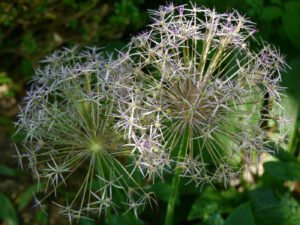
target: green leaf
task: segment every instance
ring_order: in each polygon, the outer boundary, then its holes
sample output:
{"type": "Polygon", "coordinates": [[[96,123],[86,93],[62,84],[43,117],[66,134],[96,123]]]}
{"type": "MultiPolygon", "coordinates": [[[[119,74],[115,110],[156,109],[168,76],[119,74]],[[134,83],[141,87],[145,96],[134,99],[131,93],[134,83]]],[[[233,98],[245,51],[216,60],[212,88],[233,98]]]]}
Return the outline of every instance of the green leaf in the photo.
{"type": "Polygon", "coordinates": [[[258,188],[250,192],[250,196],[252,200],[254,218],[257,225],[300,225],[300,207],[298,202],[288,195],[284,195],[283,197],[275,197],[275,196],[271,189],[267,188],[258,188]]]}
{"type": "Polygon", "coordinates": [[[280,147],[278,151],[274,156],[281,161],[286,162],[298,162],[297,159],[298,158],[296,158],[289,152],[281,148],[280,147]]]}
{"type": "Polygon", "coordinates": [[[35,194],[41,190],[44,186],[44,184],[42,183],[40,184],[36,184],[28,187],[22,194],[18,199],[18,208],[20,211],[24,209],[32,200],[35,194]]]}
{"type": "Polygon", "coordinates": [[[214,213],[209,219],[207,222],[207,224],[212,225],[222,225],[224,224],[224,220],[220,214],[218,214],[214,213]]]}
{"type": "Polygon", "coordinates": [[[96,224],[93,220],[85,218],[81,218],[78,223],[77,225],[96,225],[96,224]]]}
{"type": "Polygon", "coordinates": [[[273,4],[281,5],[282,4],[282,0],[271,0],[270,2],[273,4]]]}
{"type": "Polygon", "coordinates": [[[224,225],[241,225],[239,224],[248,225],[255,225],[254,219],[250,203],[244,203],[234,210],[225,221],[224,225]]]}
{"type": "Polygon", "coordinates": [[[13,81],[10,77],[9,78],[5,72],[0,72],[0,85],[5,84],[12,84],[13,82],[13,81]]]}
{"type": "Polygon", "coordinates": [[[6,116],[4,116],[0,115],[0,126],[4,126],[2,127],[6,126],[8,128],[12,127],[12,123],[11,119],[6,116]]]}
{"type": "Polygon", "coordinates": [[[126,213],[128,214],[120,215],[113,215],[112,218],[112,222],[111,224],[109,223],[111,225],[143,225],[143,223],[136,218],[131,215],[133,214],[126,213]]]}
{"type": "Polygon", "coordinates": [[[277,19],[281,18],[282,12],[281,8],[274,6],[270,6],[262,8],[262,11],[260,15],[260,19],[264,21],[273,21],[277,19]]]}
{"type": "Polygon", "coordinates": [[[297,100],[300,99],[300,91],[299,87],[300,79],[300,57],[296,57],[298,58],[295,58],[288,63],[291,68],[292,69],[288,70],[288,74],[285,76],[283,76],[283,85],[287,87],[287,92],[297,100]]]}
{"type": "Polygon", "coordinates": [[[4,165],[1,165],[0,163],[0,175],[11,177],[19,177],[22,173],[22,172],[16,169],[13,169],[4,165]]]}
{"type": "Polygon", "coordinates": [[[18,222],[17,214],[13,205],[9,199],[4,195],[0,193],[0,201],[1,205],[0,210],[0,220],[1,218],[4,222],[4,224],[11,225],[16,225],[20,224],[18,222]]]}
{"type": "Polygon", "coordinates": [[[286,2],[284,6],[285,8],[285,10],[282,19],[284,29],[288,37],[294,46],[300,49],[300,38],[299,40],[300,34],[300,2],[298,1],[289,1],[291,2],[286,2]]]}
{"type": "Polygon", "coordinates": [[[108,42],[105,43],[105,49],[107,52],[111,52],[117,50],[115,49],[120,50],[127,44],[124,41],[116,40],[108,42]]]}
{"type": "MultiPolygon", "coordinates": [[[[153,190],[157,198],[165,202],[168,202],[170,194],[172,190],[172,186],[170,184],[159,182],[160,183],[155,183],[152,187],[153,190]]],[[[176,200],[176,203],[180,202],[179,201],[178,197],[176,200]]]]}
{"type": "Polygon", "coordinates": [[[179,194],[180,196],[189,195],[198,195],[199,193],[199,187],[195,187],[197,186],[192,182],[190,182],[190,178],[182,178],[179,186],[179,194]]]}
{"type": "Polygon", "coordinates": [[[21,143],[24,139],[26,136],[26,132],[24,131],[20,131],[16,133],[15,131],[11,138],[14,143],[21,143]]]}
{"type": "Polygon", "coordinates": [[[27,59],[23,59],[20,64],[21,75],[27,78],[30,78],[32,75],[34,71],[33,68],[31,61],[30,61],[27,59]]]}
{"type": "Polygon", "coordinates": [[[34,53],[38,46],[37,47],[37,43],[36,40],[31,32],[27,32],[27,34],[26,32],[22,38],[22,42],[23,48],[25,52],[25,53],[29,54],[34,53]]]}
{"type": "Polygon", "coordinates": [[[238,204],[237,203],[240,199],[240,194],[233,189],[229,189],[225,191],[218,191],[211,187],[207,187],[209,188],[204,189],[201,195],[196,199],[191,208],[191,210],[188,217],[188,220],[200,219],[206,221],[210,219],[213,214],[218,213],[228,213],[232,211],[235,204],[236,205],[238,204]]]}
{"type": "MultiPolygon", "coordinates": [[[[40,209],[37,213],[36,215],[36,219],[39,223],[37,224],[42,225],[47,225],[48,223],[48,215],[44,210],[40,209]]],[[[87,225],[89,224],[84,224],[87,225]]]]}
{"type": "Polygon", "coordinates": [[[276,179],[280,180],[299,181],[300,181],[300,163],[298,162],[288,162],[274,161],[270,161],[272,162],[268,162],[264,163],[264,168],[266,172],[276,179]]]}
{"type": "Polygon", "coordinates": [[[262,1],[264,0],[246,0],[246,3],[252,7],[256,9],[261,9],[262,7],[264,2],[262,1]]]}

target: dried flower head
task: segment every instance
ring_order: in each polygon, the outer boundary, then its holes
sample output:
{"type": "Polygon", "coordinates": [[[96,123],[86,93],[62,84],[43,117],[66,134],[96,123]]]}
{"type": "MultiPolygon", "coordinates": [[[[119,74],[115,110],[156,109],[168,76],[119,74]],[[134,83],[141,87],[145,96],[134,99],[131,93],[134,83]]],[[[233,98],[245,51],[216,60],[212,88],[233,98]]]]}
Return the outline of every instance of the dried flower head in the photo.
{"type": "Polygon", "coordinates": [[[163,172],[171,168],[172,162],[176,162],[175,169],[180,168],[180,175],[189,178],[198,185],[215,181],[222,181],[226,184],[229,179],[239,174],[244,165],[252,162],[259,152],[273,152],[268,146],[268,122],[272,120],[279,124],[278,129],[282,129],[280,118],[284,113],[280,104],[282,88],[280,87],[281,73],[285,67],[284,59],[275,48],[265,43],[260,51],[254,51],[250,49],[252,35],[256,32],[254,24],[236,11],[228,13],[219,14],[212,10],[194,5],[189,8],[185,5],[175,6],[171,4],[149,12],[153,21],[148,30],[133,38],[126,53],[121,54],[120,64],[132,67],[132,86],[128,88],[129,94],[122,98],[119,105],[120,117],[119,126],[125,130],[134,147],[133,154],[136,159],[136,169],[146,176],[158,175],[162,177],[163,172]]]}
{"type": "Polygon", "coordinates": [[[104,58],[97,48],[90,48],[80,51],[76,48],[55,52],[44,60],[40,69],[36,71],[32,87],[25,97],[25,105],[18,117],[17,125],[18,130],[26,133],[23,143],[25,151],[17,153],[20,157],[28,160],[28,165],[37,179],[45,184],[46,196],[43,200],[52,195],[56,195],[56,204],[62,208],[62,213],[67,215],[71,221],[84,215],[96,214],[100,215],[108,210],[125,212],[128,208],[128,204],[137,204],[141,206],[151,198],[149,194],[144,192],[124,165],[128,160],[129,148],[125,146],[123,135],[115,129],[116,101],[119,93],[114,89],[114,85],[122,82],[122,68],[111,70],[113,60],[104,58]]]}

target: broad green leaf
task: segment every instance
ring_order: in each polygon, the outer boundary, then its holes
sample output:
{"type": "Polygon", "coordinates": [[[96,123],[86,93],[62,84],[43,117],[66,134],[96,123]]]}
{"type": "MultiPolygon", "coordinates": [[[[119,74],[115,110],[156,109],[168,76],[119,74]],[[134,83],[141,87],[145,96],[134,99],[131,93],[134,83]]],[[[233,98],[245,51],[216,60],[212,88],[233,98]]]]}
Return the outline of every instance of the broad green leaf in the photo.
{"type": "MultiPolygon", "coordinates": [[[[172,186],[170,184],[159,182],[160,183],[155,183],[152,187],[153,190],[157,198],[163,201],[168,202],[170,193],[172,192],[172,186]]],[[[180,202],[179,201],[179,200],[177,197],[176,203],[180,202]]]]}
{"type": "Polygon", "coordinates": [[[0,126],[12,127],[12,123],[11,119],[6,116],[4,116],[0,115],[0,126]]]}
{"type": "Polygon", "coordinates": [[[0,220],[1,218],[4,222],[4,224],[11,225],[16,225],[20,224],[18,222],[17,214],[13,205],[9,199],[4,195],[0,193],[0,220]]]}
{"type": "Polygon", "coordinates": [[[274,155],[276,158],[283,162],[298,162],[297,159],[298,158],[296,158],[289,152],[283,149],[279,148],[278,152],[274,155]]]}
{"type": "Polygon", "coordinates": [[[300,1],[290,1],[285,3],[285,10],[283,14],[282,20],[284,29],[288,37],[292,43],[292,44],[298,48],[300,48],[300,38],[299,40],[300,34],[300,1]]]}
{"type": "MultiPolygon", "coordinates": [[[[300,57],[298,57],[293,59],[288,63],[291,68],[285,76],[283,76],[283,86],[289,87],[287,88],[287,92],[297,100],[299,100],[300,98],[300,91],[299,87],[300,79],[300,57]]],[[[298,29],[300,30],[300,28],[298,29]]],[[[298,32],[300,33],[300,31],[298,32]]],[[[300,39],[299,40],[300,42],[300,39]]]]}
{"type": "Polygon", "coordinates": [[[20,131],[17,133],[15,132],[12,136],[11,138],[12,142],[17,143],[21,143],[24,139],[26,136],[26,132],[22,131],[20,131]]]}
{"type": "Polygon", "coordinates": [[[282,4],[282,0],[271,0],[270,2],[273,4],[281,5],[282,4]]]}
{"type": "Polygon", "coordinates": [[[247,225],[255,225],[255,224],[251,207],[250,203],[244,203],[234,210],[225,221],[224,225],[242,225],[240,224],[247,225]]]}
{"type": "MultiPolygon", "coordinates": [[[[39,225],[47,225],[48,223],[48,214],[42,209],[40,209],[36,214],[36,219],[39,223],[39,225]]],[[[90,224],[86,224],[84,225],[88,225],[90,224]]]]}
{"type": "Polygon", "coordinates": [[[7,75],[5,72],[0,72],[0,85],[3,84],[12,84],[13,82],[13,80],[8,76],[7,75]]]}
{"type": "MultiPolygon", "coordinates": [[[[286,113],[287,118],[291,118],[289,119],[294,122],[286,124],[286,127],[287,133],[286,150],[287,148],[289,155],[294,159],[289,161],[293,161],[297,162],[299,160],[294,156],[298,155],[299,150],[300,134],[300,103],[298,98],[298,100],[294,98],[291,96],[289,96],[283,105],[284,108],[286,113]]],[[[298,73],[298,80],[300,77],[298,73]]],[[[280,160],[283,161],[285,160],[280,160]]]]}
{"type": "Polygon", "coordinates": [[[224,220],[220,214],[216,214],[216,213],[212,215],[211,216],[207,222],[208,225],[222,225],[224,224],[224,220]]]}
{"type": "Polygon", "coordinates": [[[273,21],[277,19],[280,19],[282,14],[282,12],[281,8],[280,8],[276,6],[269,6],[262,8],[262,11],[260,15],[261,20],[266,21],[273,21]]]}
{"type": "Polygon", "coordinates": [[[106,224],[111,225],[143,225],[143,223],[132,215],[133,214],[128,213],[127,214],[121,215],[114,215],[112,216],[112,220],[111,222],[113,223],[108,223],[108,220],[106,224]]]}
{"type": "Polygon", "coordinates": [[[259,188],[251,191],[250,196],[252,200],[253,209],[253,213],[255,220],[256,225],[300,225],[300,208],[299,203],[290,196],[286,194],[282,197],[276,197],[270,188],[259,188]]]}
{"type": "Polygon", "coordinates": [[[85,218],[81,218],[78,223],[77,225],[96,225],[96,224],[93,220],[85,218]]]}
{"type": "Polygon", "coordinates": [[[266,172],[276,179],[283,180],[296,181],[300,181],[300,163],[298,162],[288,162],[274,161],[270,161],[272,162],[268,162],[264,163],[264,168],[266,172]]]}
{"type": "Polygon", "coordinates": [[[105,49],[107,52],[114,51],[117,49],[118,50],[123,49],[126,44],[125,42],[117,40],[113,41],[111,41],[106,43],[105,48],[105,49]]]}
{"type": "Polygon", "coordinates": [[[22,194],[18,199],[18,208],[19,210],[23,210],[33,199],[34,195],[35,194],[40,191],[43,186],[44,188],[44,184],[43,183],[41,184],[36,184],[28,187],[22,194]]]}
{"type": "Polygon", "coordinates": [[[263,3],[263,0],[254,0],[256,1],[250,0],[246,0],[246,3],[251,6],[257,9],[260,9],[263,5],[264,1],[263,3]]]}
{"type": "Polygon", "coordinates": [[[37,47],[37,42],[35,38],[31,32],[27,32],[27,34],[26,32],[22,38],[22,46],[25,52],[25,53],[30,54],[34,52],[36,51],[34,50],[36,50],[38,46],[37,47]]]}
{"type": "Polygon", "coordinates": [[[181,178],[181,181],[179,187],[179,192],[180,196],[189,195],[198,195],[200,192],[200,188],[196,186],[193,182],[190,182],[190,178],[183,178],[185,177],[181,178]]]}
{"type": "Polygon", "coordinates": [[[196,199],[192,206],[191,210],[188,217],[188,220],[200,219],[206,221],[210,219],[213,214],[218,213],[228,213],[232,211],[234,207],[234,205],[237,205],[240,199],[240,193],[233,189],[229,189],[225,191],[219,191],[213,188],[209,187],[205,189],[204,189],[200,196],[196,199]]]}
{"type": "Polygon", "coordinates": [[[32,62],[28,59],[23,59],[20,64],[20,72],[23,77],[30,78],[32,75],[34,71],[33,69],[32,62]]]}
{"type": "Polygon", "coordinates": [[[4,165],[1,165],[0,163],[0,175],[11,177],[19,177],[22,173],[22,172],[16,169],[11,168],[4,165]]]}

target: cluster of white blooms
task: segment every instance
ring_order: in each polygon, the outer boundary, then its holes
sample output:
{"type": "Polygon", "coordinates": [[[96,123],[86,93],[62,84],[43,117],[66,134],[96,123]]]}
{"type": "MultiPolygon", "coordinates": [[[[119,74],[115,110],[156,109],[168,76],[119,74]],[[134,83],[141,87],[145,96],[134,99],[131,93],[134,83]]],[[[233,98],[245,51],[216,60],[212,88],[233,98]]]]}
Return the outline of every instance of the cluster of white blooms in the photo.
{"type": "Polygon", "coordinates": [[[239,175],[246,165],[251,164],[260,153],[276,151],[271,146],[269,127],[271,123],[279,135],[274,141],[280,144],[285,142],[284,126],[287,121],[284,117],[284,110],[281,105],[282,87],[280,87],[281,73],[286,67],[283,57],[274,47],[265,43],[260,44],[261,50],[253,50],[255,27],[253,23],[235,11],[229,13],[219,14],[212,10],[194,5],[189,6],[169,4],[157,10],[150,11],[152,22],[146,31],[133,38],[127,47],[113,60],[111,56],[105,58],[96,47],[79,51],[75,48],[58,51],[44,60],[41,69],[37,70],[31,90],[26,95],[24,108],[20,112],[17,124],[19,132],[25,131],[26,135],[23,142],[25,150],[18,153],[21,158],[26,158],[37,180],[46,181],[46,198],[52,195],[64,195],[67,188],[76,193],[68,193],[56,203],[71,220],[90,213],[100,215],[108,210],[119,211],[133,210],[136,216],[139,208],[152,201],[151,193],[147,193],[136,178],[136,172],[154,182],[156,177],[163,179],[166,173],[174,174],[198,186],[220,182],[225,183],[239,175]]]}
{"type": "Polygon", "coordinates": [[[153,21],[148,30],[133,38],[125,52],[120,55],[119,64],[132,69],[132,81],[128,89],[128,94],[122,98],[119,106],[120,116],[119,127],[124,129],[134,148],[132,153],[136,160],[136,167],[143,175],[151,177],[155,175],[162,177],[164,171],[181,168],[181,176],[190,178],[198,185],[215,181],[221,181],[225,182],[239,174],[244,165],[252,162],[258,153],[274,151],[268,145],[268,123],[272,120],[278,123],[278,129],[283,130],[281,118],[284,114],[283,110],[280,104],[281,99],[280,74],[285,68],[285,63],[278,51],[271,46],[263,42],[261,51],[254,51],[250,49],[252,35],[256,32],[254,24],[236,11],[230,13],[218,14],[213,10],[194,5],[190,7],[169,5],[150,12],[153,21]]]}
{"type": "MultiPolygon", "coordinates": [[[[41,68],[37,70],[33,82],[32,88],[26,95],[24,107],[19,114],[17,124],[18,130],[26,133],[23,144],[26,150],[18,153],[21,158],[28,160],[29,167],[40,182],[46,183],[45,192],[47,193],[43,200],[53,195],[59,195],[56,204],[62,207],[62,212],[68,216],[70,220],[85,215],[100,213],[110,210],[126,211],[130,205],[132,210],[136,210],[135,205],[142,205],[151,198],[134,179],[122,162],[127,160],[130,150],[125,144],[123,137],[115,128],[114,124],[116,109],[116,100],[121,89],[111,89],[117,83],[119,87],[124,77],[112,70],[112,59],[106,60],[95,47],[80,51],[74,48],[55,52],[44,60],[41,68]]],[[[117,71],[122,72],[121,67],[117,71]]]]}

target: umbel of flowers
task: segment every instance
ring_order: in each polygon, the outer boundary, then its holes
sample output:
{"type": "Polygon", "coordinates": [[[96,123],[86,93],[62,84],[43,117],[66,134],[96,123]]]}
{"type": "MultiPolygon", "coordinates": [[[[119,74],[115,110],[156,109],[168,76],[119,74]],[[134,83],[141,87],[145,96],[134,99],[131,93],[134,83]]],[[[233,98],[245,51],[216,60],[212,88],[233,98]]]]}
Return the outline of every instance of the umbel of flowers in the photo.
{"type": "Polygon", "coordinates": [[[250,50],[250,45],[248,41],[255,31],[254,24],[235,11],[227,14],[218,14],[214,11],[204,8],[167,5],[156,11],[151,11],[153,23],[149,25],[149,30],[133,38],[130,44],[128,52],[122,54],[120,64],[125,64],[132,67],[132,81],[127,89],[131,93],[121,99],[119,106],[121,118],[119,126],[125,129],[129,139],[133,141],[133,154],[137,155],[136,166],[144,175],[152,176],[163,172],[162,163],[168,169],[172,161],[176,162],[178,167],[182,168],[181,176],[189,177],[197,185],[208,182],[221,180],[226,182],[229,178],[239,172],[240,166],[244,162],[251,162],[255,152],[265,152],[273,151],[265,144],[269,134],[266,129],[269,120],[274,120],[280,124],[284,123],[282,118],[283,110],[280,105],[282,88],[278,85],[281,80],[280,73],[285,67],[284,61],[277,50],[268,45],[263,44],[262,49],[255,52],[250,50]],[[152,154],[157,155],[155,160],[152,154]]]}
{"type": "MultiPolygon", "coordinates": [[[[260,153],[273,151],[268,144],[268,132],[267,128],[269,121],[276,121],[280,134],[285,121],[282,117],[284,111],[280,105],[282,88],[279,86],[281,79],[280,73],[285,69],[285,62],[276,49],[265,43],[261,43],[261,48],[256,51],[251,50],[252,35],[256,32],[254,24],[236,11],[228,13],[219,14],[212,10],[194,5],[188,8],[184,5],[176,6],[170,4],[162,7],[158,10],[149,11],[153,22],[148,26],[148,30],[133,38],[128,47],[121,55],[120,64],[132,67],[132,81],[129,94],[121,100],[120,108],[121,116],[119,127],[123,127],[133,147],[132,153],[136,160],[136,167],[143,175],[153,178],[156,174],[161,178],[165,170],[174,172],[173,184],[174,190],[170,198],[168,212],[174,207],[177,188],[181,177],[187,178],[188,182],[194,182],[196,186],[221,181],[226,184],[229,179],[239,175],[243,166],[253,162],[254,158],[260,153]]],[[[165,224],[171,224],[172,211],[169,218],[165,224]]]]}
{"type": "Polygon", "coordinates": [[[184,5],[176,6],[170,4],[149,12],[152,20],[146,31],[133,38],[116,60],[106,59],[94,48],[79,52],[75,49],[59,51],[44,60],[42,68],[37,70],[32,90],[27,93],[25,106],[22,110],[17,121],[18,129],[27,133],[24,139],[25,152],[18,153],[21,158],[26,158],[37,179],[46,181],[47,196],[64,194],[63,189],[77,190],[75,194],[68,193],[63,199],[66,204],[62,211],[70,217],[79,217],[83,214],[93,214],[120,210],[133,209],[136,215],[138,209],[151,199],[150,194],[145,192],[133,175],[136,172],[154,182],[156,177],[163,179],[165,173],[173,174],[172,187],[167,210],[166,225],[171,225],[178,187],[181,179],[200,187],[204,184],[223,182],[226,186],[229,180],[238,176],[246,165],[252,164],[261,152],[274,152],[274,147],[270,147],[270,140],[268,128],[271,122],[276,124],[278,136],[274,141],[279,144],[284,142],[283,128],[286,122],[281,104],[281,73],[286,66],[283,58],[275,48],[263,42],[258,50],[253,50],[255,27],[253,23],[236,11],[220,14],[212,10],[194,5],[184,5]]]}
{"type": "Polygon", "coordinates": [[[80,51],[74,48],[55,52],[49,57],[43,60],[41,68],[37,70],[33,82],[32,88],[26,95],[24,107],[21,111],[17,122],[18,130],[26,133],[23,144],[26,150],[18,153],[20,157],[28,160],[28,165],[35,177],[41,183],[46,195],[42,200],[54,195],[57,197],[55,203],[62,208],[62,213],[69,217],[70,221],[74,218],[79,218],[83,216],[92,216],[96,214],[100,216],[102,212],[137,210],[136,205],[141,206],[150,199],[150,195],[143,190],[123,165],[131,151],[125,144],[123,137],[114,127],[116,109],[117,91],[112,89],[113,85],[123,82],[125,73],[120,67],[117,75],[111,71],[112,61],[104,58],[97,48],[91,48],[80,51]]]}

